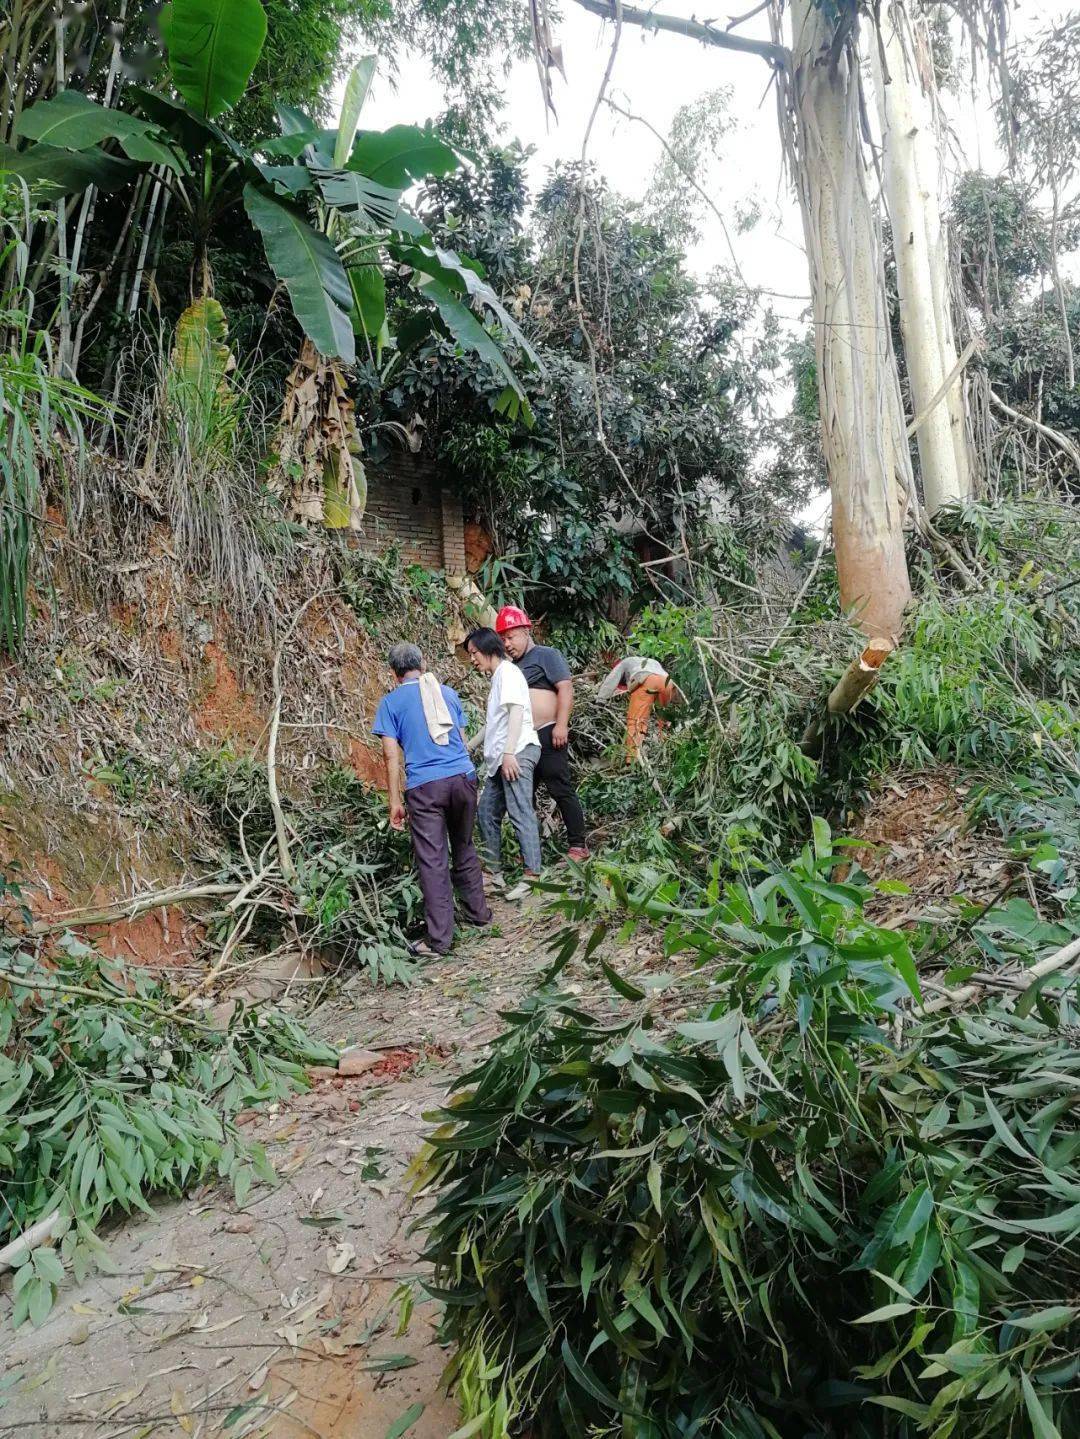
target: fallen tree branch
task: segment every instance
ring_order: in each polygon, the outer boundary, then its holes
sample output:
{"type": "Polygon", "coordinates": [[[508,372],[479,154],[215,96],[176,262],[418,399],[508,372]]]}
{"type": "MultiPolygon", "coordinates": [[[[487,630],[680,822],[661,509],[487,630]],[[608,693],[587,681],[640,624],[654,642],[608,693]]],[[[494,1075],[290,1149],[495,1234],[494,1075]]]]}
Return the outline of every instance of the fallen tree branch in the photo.
{"type": "Polygon", "coordinates": [[[176,1015],[174,1010],[169,1010],[137,994],[127,994],[111,990],[96,990],[87,986],[56,982],[19,974],[5,969],[0,971],[0,986],[6,983],[29,989],[37,993],[56,993],[92,999],[99,1002],[134,1006],[139,1009],[143,1009],[165,1020],[170,1020],[209,1032],[219,1032],[215,1026],[189,1018],[176,1015]]]}
{"type": "Polygon", "coordinates": [[[31,935],[44,935],[74,928],[95,927],[133,919],[151,910],[203,899],[235,895],[240,887],[237,882],[225,883],[211,883],[150,892],[94,910],[73,910],[47,920],[37,921],[30,928],[31,935]]]}
{"type": "MultiPolygon", "coordinates": [[[[1066,968],[1072,961],[1080,959],[1080,938],[1077,938],[1054,953],[1022,972],[1018,977],[1022,982],[1020,992],[1027,992],[1040,978],[1066,968]]],[[[988,985],[987,981],[999,982],[1001,976],[987,976],[987,980],[975,977],[963,986],[945,993],[923,1005],[918,1012],[923,1015],[940,1012],[983,996],[988,985]]]]}
{"type": "Polygon", "coordinates": [[[1058,446],[1069,458],[1080,475],[1080,451],[1075,444],[1059,431],[1009,405],[996,394],[993,389],[988,387],[989,398],[994,405],[1010,418],[1029,426],[1058,446]]]}
{"type": "Polygon", "coordinates": [[[50,1241],[65,1216],[58,1210],[32,1225],[16,1238],[0,1249],[0,1274],[15,1266],[16,1258],[50,1241]]]}
{"type": "Polygon", "coordinates": [[[251,904],[245,915],[237,921],[228,936],[217,961],[192,990],[179,1001],[171,1013],[176,1014],[188,1007],[209,990],[226,966],[232,954],[249,932],[259,905],[256,901],[251,904]]]}
{"type": "Polygon", "coordinates": [[[981,343],[977,336],[970,341],[941,385],[921,412],[908,424],[906,432],[908,440],[914,437],[948,392],[962,372],[972,355],[981,343]]]}
{"type": "Polygon", "coordinates": [[[765,646],[766,653],[775,648],[784,634],[814,581],[827,548],[825,537],[831,517],[831,504],[829,506],[829,517],[823,525],[822,534],[814,558],[807,574],[782,624],[773,637],[765,646]]]}

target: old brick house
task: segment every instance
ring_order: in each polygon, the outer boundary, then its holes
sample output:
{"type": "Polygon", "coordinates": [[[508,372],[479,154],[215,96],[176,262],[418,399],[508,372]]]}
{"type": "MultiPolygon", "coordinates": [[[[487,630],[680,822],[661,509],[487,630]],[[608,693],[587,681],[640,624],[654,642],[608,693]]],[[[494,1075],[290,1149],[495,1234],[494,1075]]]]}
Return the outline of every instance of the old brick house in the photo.
{"type": "Polygon", "coordinates": [[[461,501],[445,483],[433,457],[396,448],[382,462],[366,464],[368,498],[359,540],[363,548],[380,553],[395,543],[404,559],[457,576],[466,572],[465,531],[461,501]]]}

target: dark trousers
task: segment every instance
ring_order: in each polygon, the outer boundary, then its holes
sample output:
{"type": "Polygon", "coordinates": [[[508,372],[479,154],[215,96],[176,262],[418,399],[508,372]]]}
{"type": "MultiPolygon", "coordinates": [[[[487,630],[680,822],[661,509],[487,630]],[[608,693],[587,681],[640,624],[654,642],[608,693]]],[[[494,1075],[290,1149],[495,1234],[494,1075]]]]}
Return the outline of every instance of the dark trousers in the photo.
{"type": "Polygon", "coordinates": [[[443,954],[451,947],[454,925],[453,888],[457,891],[465,919],[476,925],[486,924],[493,918],[485,897],[480,861],[472,840],[478,800],[478,782],[475,774],[461,774],[431,781],[408,790],[405,795],[413,848],[424,904],[428,940],[432,948],[443,954]]]}
{"type": "Polygon", "coordinates": [[[541,745],[541,755],[534,772],[534,794],[537,786],[543,783],[558,808],[566,829],[569,848],[586,848],[585,820],[582,806],[570,776],[568,745],[557,749],[552,742],[554,726],[548,725],[538,731],[541,745]]]}

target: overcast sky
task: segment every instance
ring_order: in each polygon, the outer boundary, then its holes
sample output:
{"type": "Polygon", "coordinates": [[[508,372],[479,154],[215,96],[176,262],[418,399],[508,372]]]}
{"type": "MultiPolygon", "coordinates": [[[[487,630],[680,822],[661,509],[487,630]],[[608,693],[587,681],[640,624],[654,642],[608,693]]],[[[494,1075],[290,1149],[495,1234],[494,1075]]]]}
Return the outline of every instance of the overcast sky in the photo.
{"type": "MultiPolygon", "coordinates": [[[[761,208],[761,220],[745,234],[728,224],[740,270],[749,284],[800,296],[809,293],[798,208],[783,172],[774,93],[767,64],[756,57],[707,47],[679,36],[649,32],[627,25],[623,33],[608,94],[618,103],[644,118],[666,135],[678,108],[721,87],[730,87],[733,128],[699,179],[723,215],[733,217],[750,202],[761,208]]],[[[610,53],[614,28],[568,0],[553,39],[561,44],[568,78],[554,77],[557,118],[546,117],[534,61],[515,63],[508,80],[499,138],[536,147],[529,174],[533,190],[557,159],[579,159],[584,132],[610,53]]],[[[588,154],[611,186],[630,198],[642,198],[663,152],[659,141],[643,126],[624,119],[604,106],[596,118],[588,154]]],[[[374,128],[433,118],[444,108],[444,96],[423,57],[405,56],[395,85],[377,74],[363,123],[374,128]]],[[[988,79],[984,71],[975,84],[943,98],[962,153],[948,160],[946,168],[1002,168],[987,100],[988,79]]],[[[687,257],[692,270],[703,275],[717,265],[730,265],[731,254],[720,223],[706,210],[700,240],[687,257]]],[[[1071,0],[1024,0],[1012,21],[1014,39],[1030,34],[1075,8],[1071,0]]],[[[773,308],[797,331],[804,329],[806,305],[798,300],[772,299],[773,308]]],[[[759,15],[739,32],[768,39],[767,17],[759,15]]],[[[748,7],[735,0],[722,0],[718,18],[748,7]]],[[[671,13],[690,14],[692,6],[663,5],[671,13]]]]}
{"type": "MultiPolygon", "coordinates": [[[[623,33],[609,94],[666,135],[678,108],[720,87],[731,86],[734,127],[704,178],[712,199],[727,216],[752,197],[763,206],[763,220],[745,235],[732,234],[740,267],[751,284],[804,295],[808,289],[798,213],[783,174],[775,104],[768,65],[756,58],[703,46],[682,37],[650,32],[626,25],[623,33]]],[[[568,80],[554,76],[558,120],[546,117],[533,60],[514,65],[507,84],[501,137],[537,147],[530,174],[535,186],[555,160],[579,158],[585,129],[610,51],[614,28],[568,0],[554,39],[563,47],[568,80]]],[[[642,197],[662,152],[660,144],[645,128],[601,107],[588,152],[610,184],[630,198],[642,197]]],[[[444,106],[444,96],[423,57],[405,57],[394,89],[386,76],[377,76],[363,120],[374,127],[435,117],[444,106]]],[[[979,99],[969,92],[946,96],[946,104],[970,165],[994,169],[1001,165],[985,100],[986,74],[976,86],[979,99]]],[[[702,240],[689,257],[693,269],[703,272],[731,258],[717,219],[707,213],[702,240]]],[[[1032,33],[1073,8],[1069,0],[1044,0],[1039,5],[1024,3],[1013,19],[1013,36],[1032,33]]],[[[767,17],[758,16],[739,32],[768,39],[767,17]]],[[[795,317],[802,307],[778,302],[778,310],[795,317]]]]}

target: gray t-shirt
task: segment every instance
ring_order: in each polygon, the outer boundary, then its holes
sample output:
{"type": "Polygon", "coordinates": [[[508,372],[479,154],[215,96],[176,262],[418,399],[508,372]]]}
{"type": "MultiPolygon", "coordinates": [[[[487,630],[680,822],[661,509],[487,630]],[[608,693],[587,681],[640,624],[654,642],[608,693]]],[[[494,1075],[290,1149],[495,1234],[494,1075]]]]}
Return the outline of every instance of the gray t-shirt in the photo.
{"type": "Polygon", "coordinates": [[[572,678],[570,669],[566,660],[561,652],[554,648],[537,644],[515,662],[524,675],[528,688],[555,692],[558,684],[572,678]]]}

